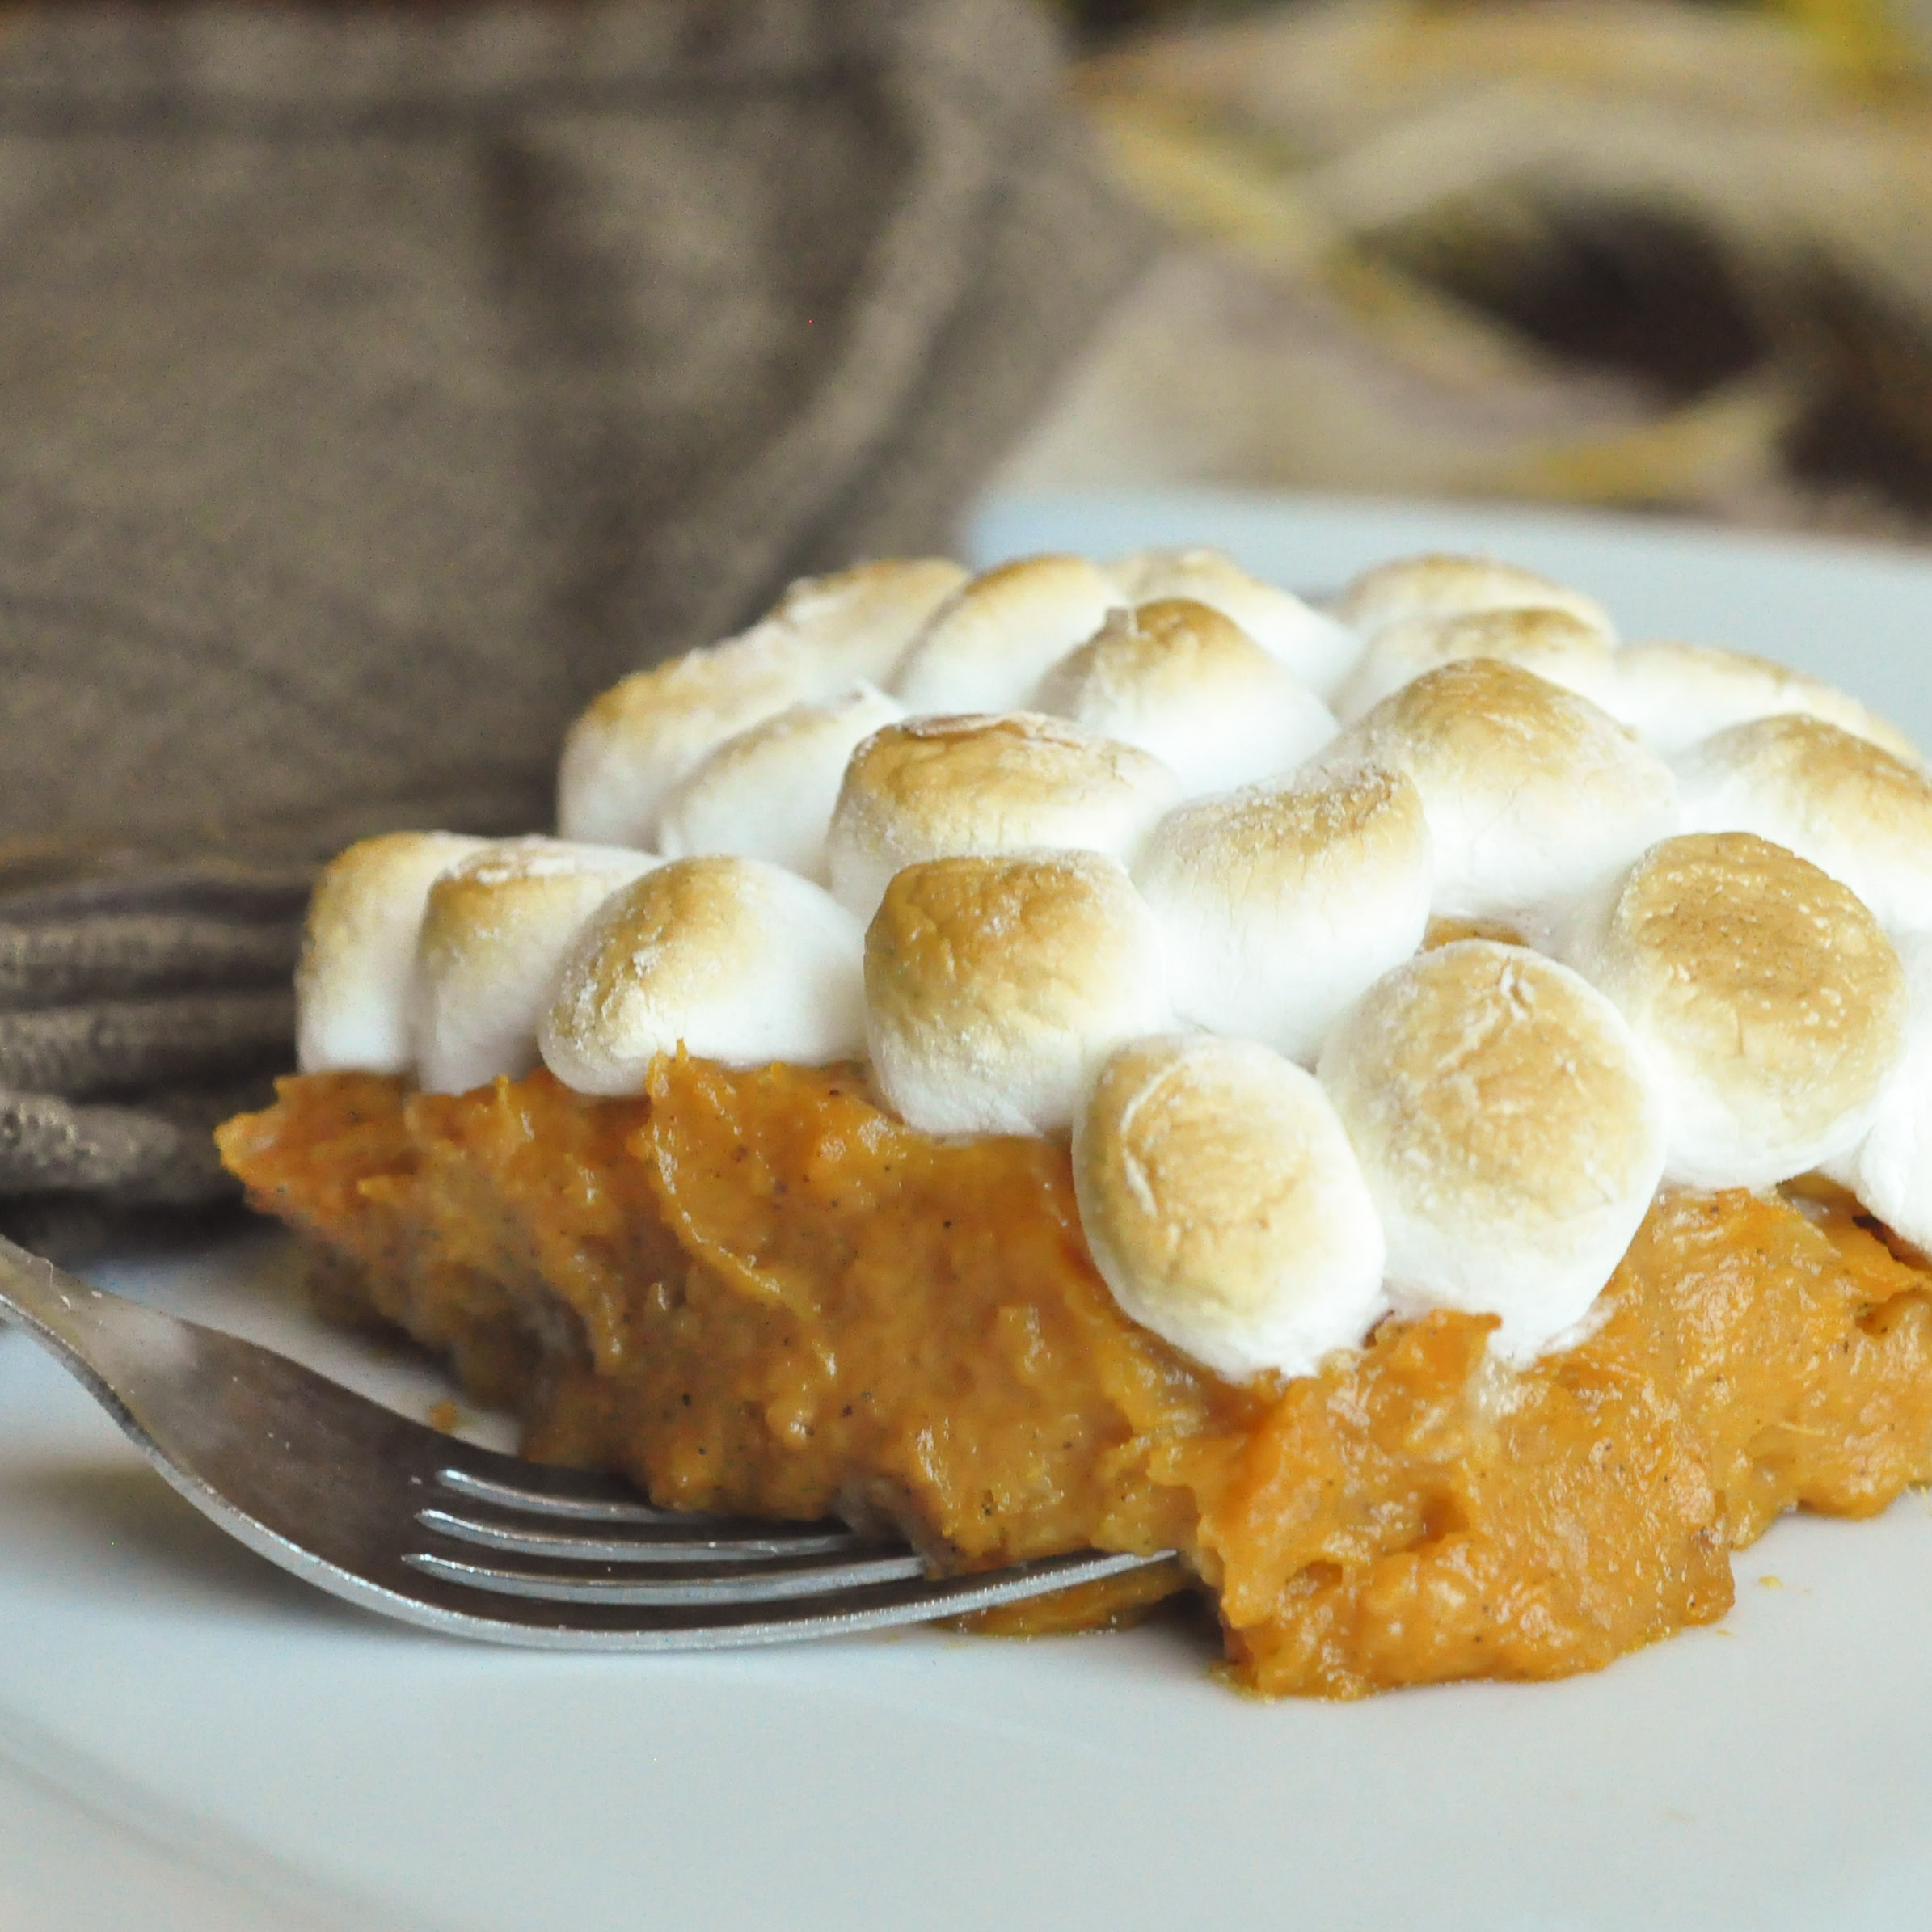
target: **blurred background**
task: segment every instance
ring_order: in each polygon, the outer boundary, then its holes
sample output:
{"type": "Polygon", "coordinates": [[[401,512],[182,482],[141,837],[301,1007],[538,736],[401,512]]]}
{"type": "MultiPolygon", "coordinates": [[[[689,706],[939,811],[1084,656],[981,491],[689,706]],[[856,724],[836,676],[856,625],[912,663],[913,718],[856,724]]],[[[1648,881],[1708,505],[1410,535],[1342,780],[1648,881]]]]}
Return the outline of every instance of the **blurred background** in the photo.
{"type": "Polygon", "coordinates": [[[1777,6],[1669,4],[1667,0],[1557,0],[1512,5],[1369,0],[1265,4],[1062,0],[1081,53],[1072,86],[1114,177],[1181,243],[1112,318],[1002,479],[1017,488],[1180,481],[1599,504],[1913,539],[1932,528],[1932,6],[1924,0],[1788,0],[1777,6]]]}

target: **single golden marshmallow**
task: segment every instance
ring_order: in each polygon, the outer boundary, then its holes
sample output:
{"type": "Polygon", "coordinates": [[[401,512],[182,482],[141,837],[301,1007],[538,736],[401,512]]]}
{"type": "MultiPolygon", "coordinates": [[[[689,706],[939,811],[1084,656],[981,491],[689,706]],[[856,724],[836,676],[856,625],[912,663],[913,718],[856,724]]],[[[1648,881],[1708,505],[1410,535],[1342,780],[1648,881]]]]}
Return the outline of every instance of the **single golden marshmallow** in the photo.
{"type": "Polygon", "coordinates": [[[1096,852],[1065,852],[932,859],[897,872],[866,934],[864,970],[868,1038],[875,1075],[884,1096],[909,1124],[934,1134],[1038,1133],[1069,1127],[1095,1067],[1121,1041],[1169,1024],[1158,934],[1122,866],[1096,852]]]}
{"type": "Polygon", "coordinates": [[[1290,1377],[1312,1373],[1332,1349],[1359,1346],[1387,1306],[1382,1287],[1385,1252],[1379,1223],[1360,1169],[1335,1111],[1313,1077],[1255,1042],[1196,1034],[1139,1040],[1116,1050],[1103,1068],[1074,1133],[1074,1173],[1082,1223],[1095,1264],[1124,1313],[1218,1374],[1239,1379],[1270,1370],[1290,1377]]]}
{"type": "Polygon", "coordinates": [[[1318,1072],[1358,1157],[1387,1242],[1388,1292],[1400,1313],[1445,1308],[1499,1316],[1498,1348],[1518,1361],[1538,1353],[1582,1320],[1636,1233],[1663,1171],[1666,1128],[1656,1087],[1632,1034],[1612,1004],[1567,968],[1525,948],[1472,939],[1426,952],[1379,981],[1331,1033],[1318,1072]]]}
{"type": "Polygon", "coordinates": [[[1512,664],[1477,657],[1441,666],[1403,686],[1344,731],[1322,754],[1322,764],[1354,760],[1399,769],[1414,782],[1421,796],[1435,851],[1434,911],[1451,917],[1521,919],[1588,891],[1677,827],[1677,787],[1669,768],[1593,703],[1512,664]]]}
{"type": "Polygon", "coordinates": [[[410,1069],[409,1009],[417,945],[431,885],[438,875],[487,844],[483,839],[438,832],[399,832],[365,839],[348,848],[324,868],[311,895],[296,976],[298,1066],[304,1074],[348,1069],[396,1074],[410,1069]]]}
{"type": "Polygon", "coordinates": [[[1029,706],[1041,678],[1062,656],[1097,631],[1110,610],[1124,601],[1110,578],[1090,561],[1074,556],[1041,555],[1009,563],[972,578],[942,605],[905,653],[891,687],[909,712],[917,715],[1009,711],[1029,706]]]}
{"type": "Polygon", "coordinates": [[[1868,740],[1811,716],[1786,713],[1733,726],[1702,740],[1675,760],[1685,831],[1748,831],[1794,851],[1852,888],[1889,931],[1932,930],[1932,784],[1918,766],[1904,761],[1868,740]]]}
{"type": "Polygon", "coordinates": [[[1917,763],[1919,753],[1906,735],[1853,697],[1816,678],[1768,660],[1736,651],[1668,640],[1632,643],[1617,654],[1615,684],[1602,702],[1660,755],[1672,757],[1715,732],[1760,718],[1786,715],[1812,715],[1869,740],[1905,761],[1917,763]]]}
{"type": "Polygon", "coordinates": [[[1233,621],[1199,601],[1176,598],[1113,612],[1096,636],[1063,658],[1041,683],[1037,708],[1154,754],[1175,773],[1186,796],[1199,796],[1288,772],[1333,737],[1338,728],[1327,707],[1283,663],[1264,650],[1233,621]]]}
{"type": "Polygon", "coordinates": [[[544,1063],[568,1087],[599,1095],[643,1092],[653,1059],[677,1049],[739,1067],[771,1063],[820,1064],[857,1057],[865,1044],[861,928],[823,889],[779,867],[729,855],[665,863],[612,896],[580,934],[562,964],[538,1038],[544,1063]]]}
{"type": "Polygon", "coordinates": [[[1906,990],[1899,958],[1871,913],[1850,890],[1793,853],[1747,833],[1685,835],[1661,842],[1579,909],[1560,941],[1563,953],[1623,1012],[1662,1085],[1670,1125],[1669,1178],[1689,1186],[1711,1188],[1771,1186],[1847,1152],[1862,1137],[1903,1041],[1906,990]]]}
{"type": "Polygon", "coordinates": [[[1175,1013],[1215,1032],[1251,1036],[1293,1059],[1312,1058],[1329,1026],[1370,984],[1415,951],[1427,928],[1434,875],[1432,846],[1419,793],[1406,775],[1378,766],[1361,766],[1314,770],[1288,783],[1200,800],[1171,812],[1157,825],[1134,868],[1136,881],[1162,930],[1175,1013]]]}
{"type": "Polygon", "coordinates": [[[869,684],[859,682],[825,702],[795,705],[727,740],[703,758],[667,795],[660,811],[659,844],[667,858],[727,853],[782,865],[822,884],[826,882],[825,837],[846,766],[854,750],[875,731],[904,717],[903,707],[869,684]]]}
{"type": "Polygon", "coordinates": [[[934,609],[965,576],[959,566],[943,559],[882,562],[794,584],[772,613],[745,634],[626,677],[593,702],[566,734],[559,776],[559,826],[565,838],[648,847],[656,843],[660,805],[671,789],[715,747],[791,705],[831,699],[858,678],[882,681],[934,609]]]}
{"type": "Polygon", "coordinates": [[[1107,569],[1130,605],[1179,599],[1204,604],[1228,618],[1316,694],[1326,698],[1349,673],[1361,650],[1360,640],[1349,627],[1284,590],[1252,576],[1224,551],[1203,547],[1142,550],[1116,559],[1107,569]]]}
{"type": "Polygon", "coordinates": [[[1617,633],[1606,610],[1596,600],[1526,569],[1487,558],[1435,553],[1394,559],[1369,567],[1353,578],[1334,603],[1333,614],[1370,640],[1392,623],[1414,618],[1443,618],[1477,612],[1529,607],[1566,610],[1614,643],[1617,633]]]}
{"type": "Polygon", "coordinates": [[[518,1079],[536,1067],[538,1024],[551,998],[559,966],[578,932],[610,894],[659,863],[643,853],[534,837],[489,844],[441,875],[430,888],[416,958],[411,1040],[420,1083],[428,1092],[465,1092],[502,1076],[518,1079]]]}
{"type": "Polygon", "coordinates": [[[827,858],[833,891],[859,918],[870,918],[893,874],[909,864],[940,856],[1007,853],[1043,848],[1091,850],[1130,861],[1154,824],[1178,800],[1179,785],[1171,771],[1149,754],[1040,714],[917,718],[877,732],[860,746],[848,765],[828,837],[827,858]]]}
{"type": "Polygon", "coordinates": [[[1334,702],[1337,716],[1351,723],[1413,679],[1443,664],[1472,658],[1491,658],[1509,662],[1604,707],[1615,677],[1614,648],[1601,629],[1564,609],[1520,606],[1438,617],[1417,617],[1396,620],[1378,631],[1334,702]]]}

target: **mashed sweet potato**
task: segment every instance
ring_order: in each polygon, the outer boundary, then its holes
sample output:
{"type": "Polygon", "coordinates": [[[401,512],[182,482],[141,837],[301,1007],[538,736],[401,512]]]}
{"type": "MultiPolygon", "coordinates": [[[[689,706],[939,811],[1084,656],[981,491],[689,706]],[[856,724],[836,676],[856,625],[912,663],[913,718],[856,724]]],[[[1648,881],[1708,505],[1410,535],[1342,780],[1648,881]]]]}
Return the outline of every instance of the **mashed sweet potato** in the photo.
{"type": "Polygon", "coordinates": [[[1728,1555],[1791,1507],[1868,1515],[1932,1472],[1932,1276],[1837,1202],[1668,1192],[1655,1206],[1583,1339],[1512,1374],[1485,1353],[1491,1317],[1392,1321],[1312,1377],[1225,1384],[1122,1316],[1090,1263],[1076,1217],[1065,1145],[1046,1139],[935,1141],[880,1112],[857,1069],[732,1071],[682,1056],[656,1063],[646,1099],[591,1100],[541,1074],[458,1097],[407,1095],[396,1081],[354,1074],[290,1078],[272,1109],[229,1122],[221,1146],[255,1201],[309,1240],[338,1308],[394,1322],[449,1359],[476,1398],[519,1409],[530,1454],[622,1470],[664,1505],[892,1522],[947,1566],[972,1567],[1078,1547],[1180,1552],[1180,1564],[1035,1612],[1032,1626],[1104,1622],[1150,1592],[1196,1583],[1213,1594],[1237,1680],[1259,1694],[1342,1696],[1459,1677],[1543,1678],[1592,1668],[1677,1629],[1719,1618],[1732,1600],[1728,1555]]]}

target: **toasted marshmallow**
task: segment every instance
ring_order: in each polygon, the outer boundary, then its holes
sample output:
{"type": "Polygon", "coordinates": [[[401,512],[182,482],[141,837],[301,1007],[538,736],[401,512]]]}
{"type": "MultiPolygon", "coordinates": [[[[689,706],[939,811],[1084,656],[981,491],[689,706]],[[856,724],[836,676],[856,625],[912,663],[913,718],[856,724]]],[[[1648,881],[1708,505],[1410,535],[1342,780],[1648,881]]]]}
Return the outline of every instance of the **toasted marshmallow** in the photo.
{"type": "Polygon", "coordinates": [[[1421,955],[1382,979],[1332,1031],[1318,1072],[1355,1149],[1386,1239],[1388,1293],[1399,1312],[1445,1308],[1499,1316],[1496,1348],[1506,1360],[1525,1360],[1574,1329],[1614,1270],[1645,1214],[1664,1167],[1666,1128],[1657,1093],[1636,1041],[1614,1006],[1575,973],[1534,952],[1485,940],[1463,940],[1421,955]]]}
{"type": "Polygon", "coordinates": [[[1895,932],[1932,930],[1932,785],[1921,770],[1869,741],[1813,717],[1787,713],[1730,728],[1699,742],[1675,761],[1685,831],[1749,831],[1796,853],[1853,889],[1885,927],[1895,932]]]}
{"type": "Polygon", "coordinates": [[[1479,657],[1445,665],[1407,684],[1345,730],[1322,754],[1322,764],[1355,759],[1405,771],[1420,793],[1435,851],[1434,911],[1453,918],[1505,917],[1534,928],[1533,910],[1577,896],[1630,863],[1644,848],[1676,829],[1676,784],[1668,767],[1590,702],[1512,664],[1479,657]]]}
{"type": "Polygon", "coordinates": [[[846,767],[854,749],[873,732],[905,715],[897,702],[862,681],[827,702],[793,706],[719,745],[669,792],[660,811],[658,845],[669,858],[729,854],[778,864],[822,884],[825,882],[825,837],[846,767]]]}
{"type": "Polygon", "coordinates": [[[1207,605],[1227,617],[1314,691],[1326,698],[1348,673],[1360,654],[1361,641],[1349,627],[1284,590],[1251,576],[1222,550],[1197,548],[1144,550],[1116,559],[1107,568],[1130,605],[1184,599],[1207,605]]]}
{"type": "Polygon", "coordinates": [[[741,1067],[770,1063],[820,1064],[855,1057],[863,1050],[863,933],[857,922],[820,888],[775,865],[718,855],[668,863],[614,893],[580,933],[564,960],[538,1037],[543,1061],[567,1086],[593,1095],[641,1093],[654,1057],[682,1046],[692,1054],[741,1067]]]}
{"type": "Polygon", "coordinates": [[[1121,865],[1093,851],[941,858],[907,867],[893,879],[864,938],[867,1033],[875,1078],[884,1096],[909,1124],[934,1134],[1039,1133],[1069,1126],[1098,1064],[1120,1042],[1170,1024],[1158,931],[1121,865]]]}
{"type": "Polygon", "coordinates": [[[1332,1107],[1314,1078],[1255,1042],[1194,1035],[1136,1041],[1116,1051],[1101,1072],[1074,1135],[1074,1173],[1082,1225],[1095,1264],[1124,1312],[1219,1375],[1242,1379],[1271,1369],[1291,1377],[1311,1373],[1332,1349],[1358,1346],[1386,1307],[1382,1289],[1385,1247],[1377,1217],[1357,1162],[1332,1107]]]}
{"type": "Polygon", "coordinates": [[[924,718],[882,729],[861,745],[847,767],[828,837],[827,857],[833,892],[857,917],[870,918],[893,874],[906,865],[938,857],[1049,849],[1090,849],[1131,862],[1151,827],[1179,799],[1179,783],[1164,765],[1147,753],[1035,713],[924,718]]]}
{"type": "Polygon", "coordinates": [[[1821,681],[1767,660],[1726,649],[1661,640],[1630,644],[1616,655],[1616,684],[1604,700],[1607,707],[1662,756],[1673,757],[1705,737],[1736,724],[1774,715],[1799,715],[1816,717],[1874,743],[1906,761],[1918,762],[1918,752],[1905,734],[1856,699],[1821,681]]]}
{"type": "Polygon", "coordinates": [[[1865,1207],[1899,1234],[1921,1248],[1932,1251],[1932,934],[1921,933],[1901,941],[1898,948],[1907,985],[1908,1005],[1903,1048],[1882,1089],[1868,1131],[1856,1147],[1827,1166],[1830,1175],[1853,1192],[1865,1207]]]}
{"type": "Polygon", "coordinates": [[[903,658],[892,687],[909,712],[916,715],[1007,711],[1027,707],[1044,673],[1066,652],[1095,634],[1112,608],[1124,601],[1112,580],[1094,563],[1074,556],[1042,555],[1016,561],[985,572],[963,586],[939,609],[903,658]]]}
{"type": "Polygon", "coordinates": [[[1605,709],[1615,676],[1614,649],[1601,630],[1566,610],[1522,606],[1440,617],[1417,617],[1396,620],[1378,631],[1354,672],[1334,698],[1338,717],[1351,723],[1417,677],[1446,664],[1472,658],[1500,659],[1582,695],[1605,709]]]}
{"type": "Polygon", "coordinates": [[[1396,559],[1365,570],[1347,584],[1333,606],[1334,615],[1370,640],[1394,622],[1413,618],[1441,619],[1473,613],[1523,608],[1555,609],[1568,612],[1614,644],[1617,633],[1608,613],[1596,600],[1525,569],[1484,557],[1429,554],[1396,559]]]}
{"type": "Polygon", "coordinates": [[[1761,1187],[1793,1176],[1846,1152],[1862,1137],[1902,1042],[1906,993],[1898,956],[1871,912],[1850,890],[1795,854],[1747,833],[1691,834],[1666,840],[1578,908],[1559,943],[1563,953],[1622,1011],[1662,1083],[1670,1127],[1668,1177],[1699,1188],[1761,1187]]]}
{"type": "Polygon", "coordinates": [[[1236,623],[1204,604],[1177,598],[1113,612],[1097,635],[1061,660],[1040,685],[1039,709],[1072,720],[1095,733],[1150,752],[1173,770],[1187,796],[1221,791],[1289,770],[1333,737],[1338,728],[1327,707],[1284,664],[1257,645],[1236,623]]]}
{"type": "Polygon", "coordinates": [[[536,1066],[538,1024],[551,998],[559,964],[579,931],[605,898],[660,862],[635,850],[528,837],[488,844],[441,875],[430,888],[417,954],[411,1036],[420,1083],[426,1091],[464,1092],[502,1076],[518,1078],[536,1066]]]}
{"type": "Polygon", "coordinates": [[[417,944],[431,884],[439,875],[487,844],[483,839],[442,833],[402,832],[365,839],[349,847],[323,869],[310,899],[296,977],[298,1067],[306,1073],[350,1069],[397,1075],[410,1069],[409,1006],[417,944]]]}
{"type": "Polygon", "coordinates": [[[1156,827],[1135,867],[1136,880],[1162,931],[1175,1011],[1213,1031],[1256,1038],[1296,1060],[1312,1057],[1330,1025],[1374,980],[1415,951],[1428,924],[1433,875],[1431,843],[1420,795],[1407,776],[1377,766],[1356,766],[1308,774],[1289,783],[1203,800],[1172,812],[1156,827]]]}
{"type": "Polygon", "coordinates": [[[566,839],[649,846],[657,841],[660,808],[667,794],[704,757],[723,742],[792,705],[833,699],[856,678],[884,680],[932,610],[965,576],[960,567],[941,559],[879,563],[794,584],[771,614],[741,635],[626,677],[593,701],[566,734],[559,777],[559,825],[566,839]]]}

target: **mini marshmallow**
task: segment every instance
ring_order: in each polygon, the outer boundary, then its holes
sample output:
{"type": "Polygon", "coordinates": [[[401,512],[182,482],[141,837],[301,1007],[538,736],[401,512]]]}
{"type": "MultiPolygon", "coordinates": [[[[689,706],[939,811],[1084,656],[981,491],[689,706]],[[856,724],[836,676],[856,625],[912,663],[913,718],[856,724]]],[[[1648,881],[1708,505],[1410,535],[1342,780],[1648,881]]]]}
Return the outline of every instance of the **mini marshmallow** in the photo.
{"type": "Polygon", "coordinates": [[[1333,614],[1369,640],[1396,622],[1417,618],[1439,619],[1479,612],[1524,608],[1556,609],[1568,612],[1614,644],[1617,634],[1607,611],[1594,599],[1527,570],[1485,557],[1429,554],[1396,559],[1368,568],[1349,582],[1333,605],[1333,614]]]}
{"type": "Polygon", "coordinates": [[[1537,953],[1485,940],[1462,940],[1420,955],[1382,979],[1333,1031],[1318,1072],[1353,1145],[1387,1242],[1387,1291],[1399,1313],[1444,1308],[1499,1316],[1495,1348],[1506,1360],[1525,1361],[1574,1330],[1616,1268],[1647,1212],[1664,1165],[1665,1120],[1639,1045],[1614,1007],[1576,974],[1537,953]]]}
{"type": "Polygon", "coordinates": [[[730,855],[669,862],[614,894],[580,934],[566,956],[538,1039],[544,1062],[563,1084],[583,1093],[611,1095],[643,1092],[653,1059],[678,1049],[740,1068],[770,1063],[821,1064],[857,1057],[865,1040],[862,928],[823,888],[775,866],[730,855]]]}
{"type": "Polygon", "coordinates": [[[1140,1040],[1118,1049],[1104,1065],[1074,1135],[1073,1171],[1082,1223],[1095,1264],[1124,1313],[1217,1374],[1242,1379],[1270,1370],[1291,1377],[1313,1373],[1331,1350],[1358,1346],[1387,1307],[1382,1287],[1386,1251],[1375,1208],[1339,1119],[1314,1078],[1257,1043],[1194,1035],[1140,1040]]]}
{"type": "Polygon", "coordinates": [[[870,918],[894,872],[917,861],[954,854],[989,854],[1036,849],[1086,849],[1131,861],[1154,823],[1178,800],[1179,783],[1164,765],[1145,752],[1086,732],[1061,720],[1024,712],[1005,715],[918,718],[877,732],[858,748],[848,766],[827,840],[827,857],[833,892],[858,917],[870,918]]]}
{"type": "Polygon", "coordinates": [[[822,884],[826,882],[825,836],[847,763],[854,750],[874,732],[904,717],[903,707],[871,685],[861,681],[827,702],[794,706],[723,742],[665,796],[659,821],[659,846],[669,858],[729,854],[778,864],[822,884]]]}
{"type": "Polygon", "coordinates": [[[1770,716],[1795,714],[1816,717],[1874,743],[1907,762],[1919,762],[1917,750],[1903,732],[1848,694],[1816,678],[1765,659],[1730,650],[1671,641],[1651,641],[1629,645],[1616,655],[1616,683],[1603,701],[1608,709],[1661,756],[1673,757],[1703,738],[1734,725],[1770,716]]]}
{"type": "Polygon", "coordinates": [[[609,895],[660,862],[635,850],[529,837],[488,844],[442,875],[431,888],[417,952],[411,1036],[420,1084],[428,1092],[466,1092],[498,1077],[520,1078],[537,1065],[537,1025],[550,1001],[560,962],[583,926],[609,895]]]}
{"type": "Polygon", "coordinates": [[[1923,1250],[1932,1251],[1932,934],[1921,933],[1904,940],[1898,947],[1907,987],[1908,1004],[1903,1048],[1882,1089],[1868,1131],[1857,1146],[1826,1166],[1830,1175],[1854,1192],[1862,1204],[1898,1234],[1923,1250]]]}
{"type": "Polygon", "coordinates": [[[570,728],[565,739],[559,774],[559,825],[566,839],[649,846],[656,842],[660,809],[665,795],[708,753],[730,738],[794,704],[833,699],[856,678],[884,680],[931,612],[965,576],[960,567],[942,559],[883,562],[794,584],[771,614],[741,635],[626,677],[593,701],[570,728]]]}
{"type": "Polygon", "coordinates": [[[1932,785],[1917,766],[1905,763],[1869,740],[1810,716],[1787,713],[1734,726],[1703,740],[1675,761],[1685,831],[1749,831],[1795,852],[1852,888],[1884,926],[1893,931],[1932,930],[1932,785]]]}
{"type": "Polygon", "coordinates": [[[1403,770],[1418,787],[1428,824],[1436,857],[1433,911],[1457,919],[1503,917],[1533,928],[1535,909],[1580,896],[1676,828],[1676,784],[1669,769],[1592,702],[1509,663],[1477,657],[1448,664],[1414,679],[1346,729],[1322,754],[1322,764],[1354,759],[1403,770]]]}
{"type": "Polygon", "coordinates": [[[1413,679],[1443,664],[1476,657],[1504,660],[1580,694],[1605,708],[1615,676],[1614,650],[1601,630],[1565,610],[1522,606],[1443,617],[1416,617],[1395,620],[1379,631],[1334,702],[1337,717],[1351,723],[1413,679]]]}
{"type": "Polygon", "coordinates": [[[1902,1042],[1906,994],[1899,958],[1870,911],[1851,891],[1797,855],[1747,833],[1690,834],[1664,841],[1578,908],[1559,940],[1562,952],[1624,1014],[1662,1085],[1670,1126],[1668,1178],[1697,1188],[1765,1187],[1846,1153],[1862,1137],[1902,1042]]]}
{"type": "Polygon", "coordinates": [[[1040,1133],[1070,1126],[1095,1069],[1118,1044],[1170,1024],[1158,931],[1122,866],[1095,852],[940,858],[909,867],[894,877],[864,939],[867,1032],[875,1078],[887,1100],[911,1126],[936,1134],[1040,1133]]]}
{"type": "Polygon", "coordinates": [[[942,605],[905,655],[891,688],[913,715],[1002,711],[1028,706],[1042,677],[1062,656],[1098,631],[1111,609],[1124,601],[1112,580],[1094,563],[1074,555],[1040,555],[1010,563],[974,577],[942,605]]]}
{"type": "Polygon", "coordinates": [[[1204,604],[1175,598],[1112,613],[1096,637],[1061,660],[1040,685],[1037,708],[1158,757],[1177,775],[1185,796],[1219,791],[1291,770],[1334,736],[1337,728],[1330,711],[1284,664],[1259,647],[1237,624],[1204,604]]]}
{"type": "Polygon", "coordinates": [[[432,883],[442,872],[485,846],[485,840],[443,833],[401,832],[365,839],[348,848],[323,871],[310,899],[296,977],[298,1066],[304,1074],[345,1069],[399,1075],[410,1069],[409,1004],[418,940],[432,883]]]}
{"type": "Polygon", "coordinates": [[[1255,578],[1218,549],[1196,548],[1143,550],[1116,559],[1107,568],[1130,605],[1182,599],[1204,604],[1228,618],[1318,695],[1327,698],[1348,673],[1360,653],[1360,640],[1349,627],[1286,591],[1255,578]]]}
{"type": "Polygon", "coordinates": [[[1161,930],[1175,1012],[1213,1031],[1261,1040],[1293,1059],[1311,1058],[1331,1023],[1373,981],[1415,951],[1428,925],[1433,875],[1431,843],[1420,795],[1407,776],[1377,766],[1318,770],[1280,787],[1261,787],[1183,807],[1158,825],[1135,867],[1135,879],[1161,930]]]}

